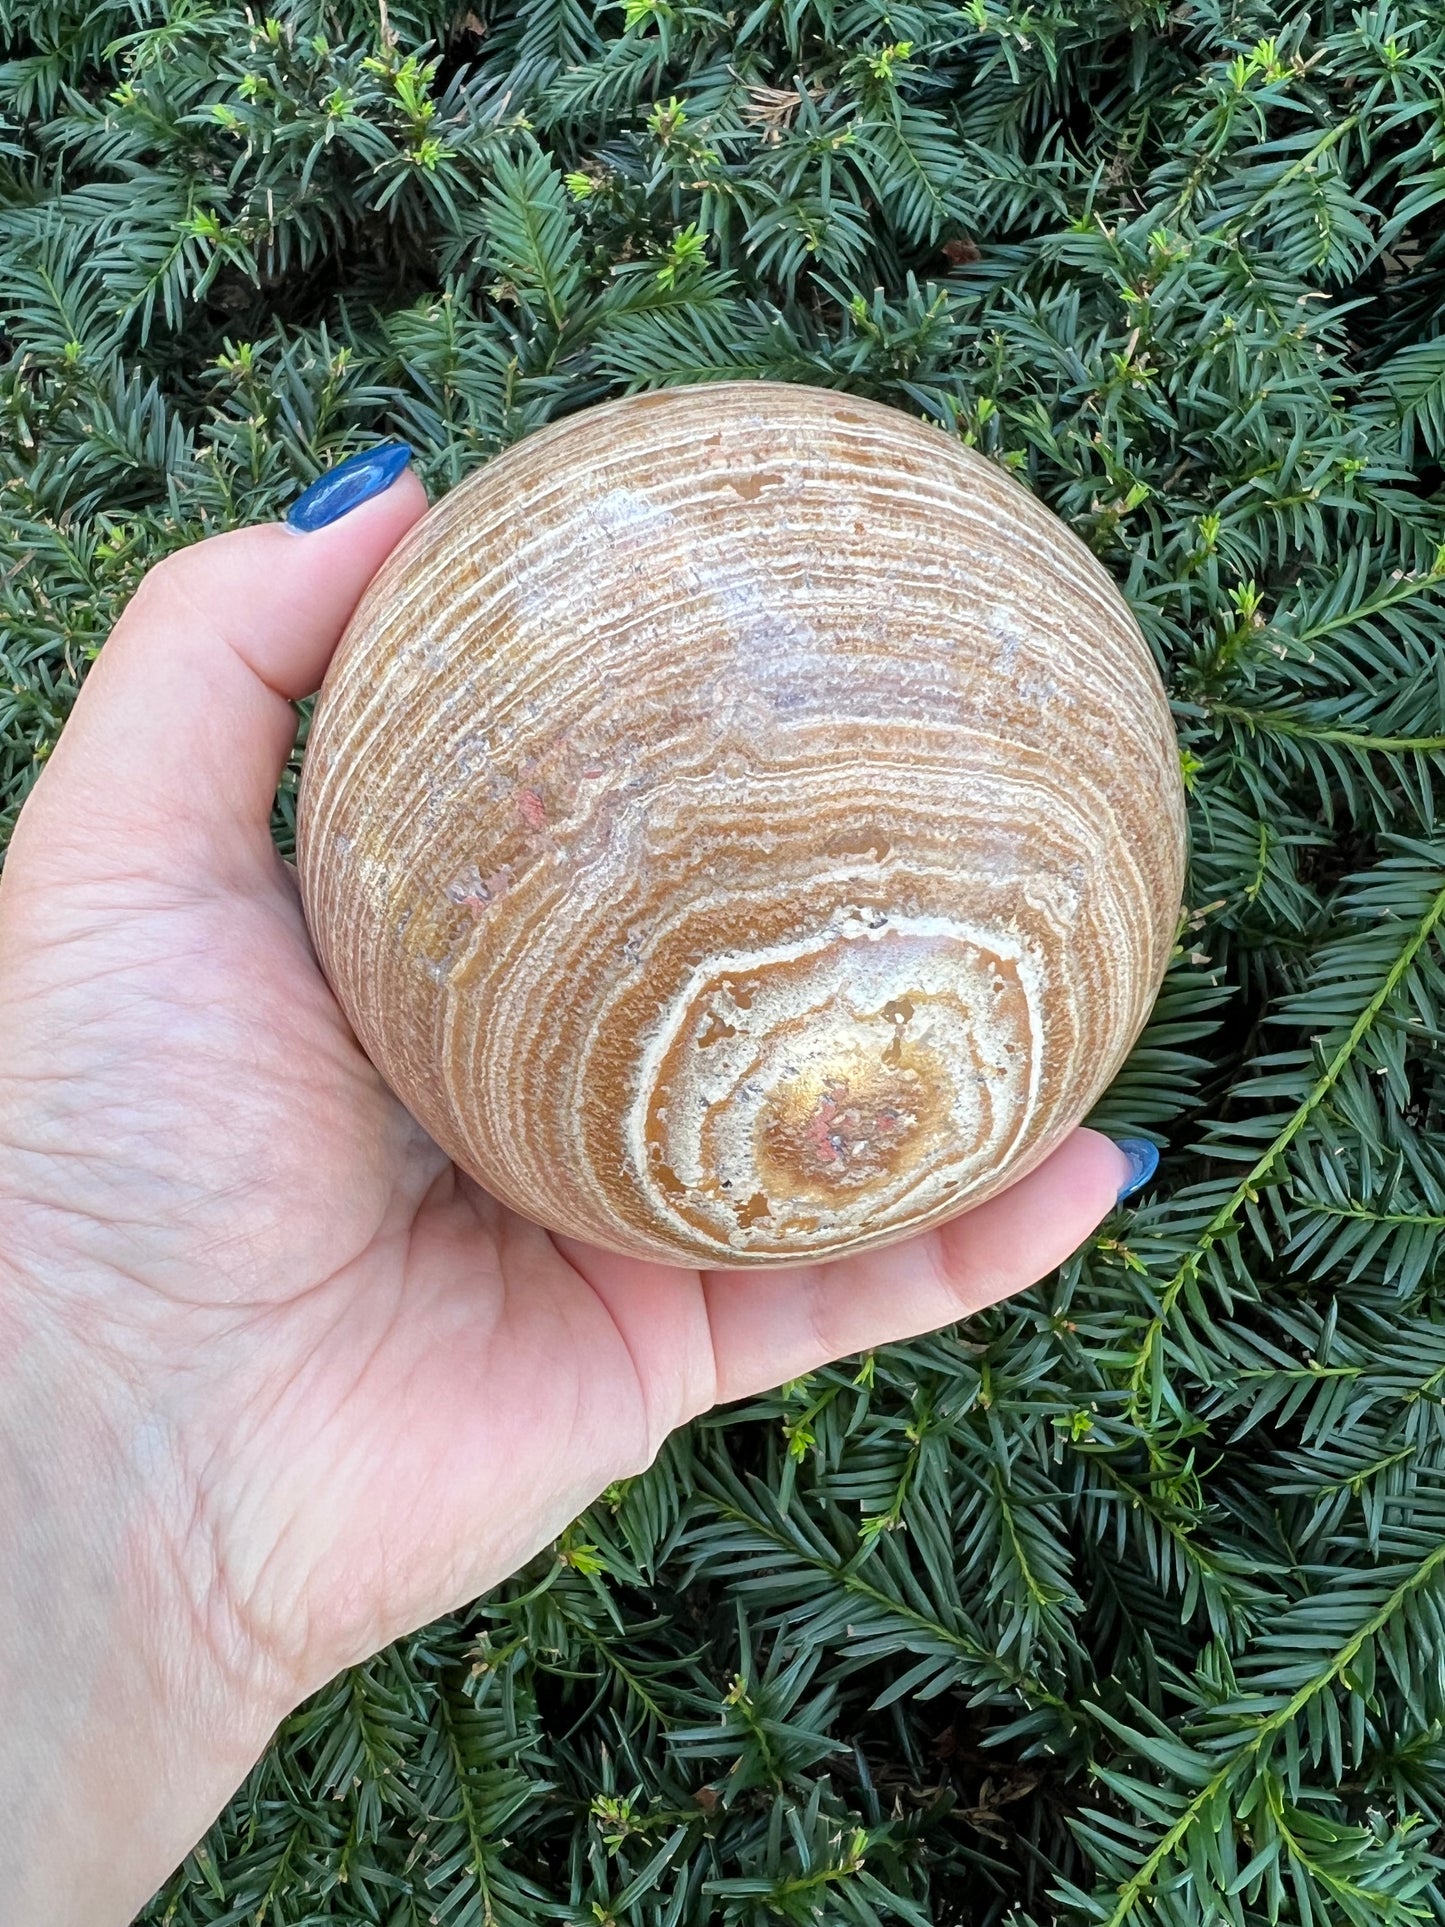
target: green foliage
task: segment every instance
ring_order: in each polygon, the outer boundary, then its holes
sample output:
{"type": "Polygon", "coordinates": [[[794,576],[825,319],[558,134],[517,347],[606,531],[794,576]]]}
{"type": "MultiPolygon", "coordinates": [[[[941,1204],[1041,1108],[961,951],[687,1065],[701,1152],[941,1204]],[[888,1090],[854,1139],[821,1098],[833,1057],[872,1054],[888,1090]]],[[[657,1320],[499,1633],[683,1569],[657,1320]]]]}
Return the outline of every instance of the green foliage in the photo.
{"type": "Polygon", "coordinates": [[[837,1368],[695,1427],[499,1594],[358,1668],[293,1715],[237,1800],[151,1907],[153,1923],[514,1923],[895,1922],[1314,1927],[1445,1920],[1445,954],[1445,846],[1438,833],[1445,706],[1445,14],[1430,0],[1353,7],[1340,0],[764,0],[728,11],[693,0],[432,1],[0,0],[0,469],[7,563],[0,575],[0,811],[11,821],[118,609],[157,556],[210,530],[272,515],[324,465],[384,432],[411,439],[434,491],[553,418],[632,387],[740,375],[842,386],[924,415],[1015,472],[1072,523],[1126,589],[1169,683],[1190,784],[1194,857],[1180,948],[1157,1016],[1099,1117],[1166,1142],[1162,1180],[1042,1287],[953,1331],[837,1368]]]}

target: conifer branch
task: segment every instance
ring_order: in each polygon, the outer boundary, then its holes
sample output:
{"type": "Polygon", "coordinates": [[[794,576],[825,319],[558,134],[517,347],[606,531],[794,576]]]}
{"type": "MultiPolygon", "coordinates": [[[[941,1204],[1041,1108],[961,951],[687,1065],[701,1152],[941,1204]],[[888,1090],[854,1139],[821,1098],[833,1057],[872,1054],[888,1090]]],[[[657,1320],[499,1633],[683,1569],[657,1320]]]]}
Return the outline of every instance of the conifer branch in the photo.
{"type": "MultiPolygon", "coordinates": [[[[1131,1400],[1137,1401],[1155,1366],[1157,1350],[1180,1296],[1197,1279],[1203,1260],[1217,1241],[1235,1229],[1241,1213],[1254,1201],[1286,1151],[1338,1083],[1359,1048],[1397,992],[1445,915],[1445,891],[1442,887],[1407,938],[1375,994],[1363,1008],[1308,1093],[1210,1219],[1159,1295],[1159,1308],[1151,1320],[1127,1374],[1131,1400]]],[[[1156,1406],[1159,1394],[1157,1383],[1153,1395],[1156,1406]]]]}

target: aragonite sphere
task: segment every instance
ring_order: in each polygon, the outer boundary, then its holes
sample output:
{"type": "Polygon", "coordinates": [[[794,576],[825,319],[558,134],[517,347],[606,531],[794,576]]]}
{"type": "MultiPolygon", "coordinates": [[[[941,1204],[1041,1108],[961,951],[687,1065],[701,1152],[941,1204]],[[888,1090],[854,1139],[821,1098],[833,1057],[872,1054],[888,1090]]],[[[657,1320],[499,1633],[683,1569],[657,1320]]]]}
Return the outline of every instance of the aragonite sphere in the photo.
{"type": "Polygon", "coordinates": [[[536,433],[454,487],[404,538],[366,592],[328,673],[311,728],[300,798],[298,868],[319,960],[363,1046],[396,1093],[459,1165],[503,1201],[549,1227],[635,1256],[713,1266],[778,1265],[889,1242],[983,1200],[1035,1166],[1100,1096],[1146,1019],[1176,933],[1186,846],[1179,755],[1161,682],[1142,635],[1105,570],[1058,519],[989,461],[903,413],[826,390],[732,381],[612,401],[536,433]]]}

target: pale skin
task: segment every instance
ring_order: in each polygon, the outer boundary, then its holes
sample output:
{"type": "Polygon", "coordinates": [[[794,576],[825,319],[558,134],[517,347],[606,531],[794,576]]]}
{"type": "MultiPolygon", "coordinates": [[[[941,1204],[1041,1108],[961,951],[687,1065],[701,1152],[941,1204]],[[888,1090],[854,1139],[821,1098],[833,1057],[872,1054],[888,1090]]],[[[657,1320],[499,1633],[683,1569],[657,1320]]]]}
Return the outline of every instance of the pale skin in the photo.
{"type": "Polygon", "coordinates": [[[295,734],[292,700],[315,690],[360,591],[426,501],[409,471],[382,494],[312,534],[270,524],[218,536],[172,557],[148,576],[100,656],[18,825],[0,887],[0,1839],[0,1918],[11,1927],[105,1927],[126,1922],[200,1837],[290,1709],[338,1670],[487,1589],[544,1546],[609,1483],[646,1467],[669,1431],[718,1402],[754,1394],[845,1355],[943,1325],[1041,1278],[1095,1230],[1130,1171],[1110,1140],[1081,1129],[1006,1194],[924,1236],[870,1255],[792,1271],[711,1274],[632,1262],[552,1236],[497,1206],[414,1125],[362,1053],[314,961],[293,875],[267,833],[273,790],[295,734]]]}

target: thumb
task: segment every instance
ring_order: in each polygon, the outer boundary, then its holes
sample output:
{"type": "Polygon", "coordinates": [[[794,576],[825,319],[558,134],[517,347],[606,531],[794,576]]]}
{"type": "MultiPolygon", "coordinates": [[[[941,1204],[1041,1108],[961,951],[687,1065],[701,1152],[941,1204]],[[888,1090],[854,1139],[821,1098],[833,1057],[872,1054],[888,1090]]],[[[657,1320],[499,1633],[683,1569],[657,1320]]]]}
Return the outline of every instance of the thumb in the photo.
{"type": "Polygon", "coordinates": [[[18,822],[9,861],[40,861],[48,874],[80,867],[87,878],[162,876],[183,886],[190,882],[244,883],[274,863],[268,826],[276,786],[296,736],[294,700],[316,691],[347,620],[379,565],[427,506],[424,488],[410,470],[393,479],[406,450],[392,443],[341,466],[384,487],[327,525],[304,533],[285,523],[262,524],[217,535],[168,556],[146,575],[86,679],[57,745],[18,822]]]}

